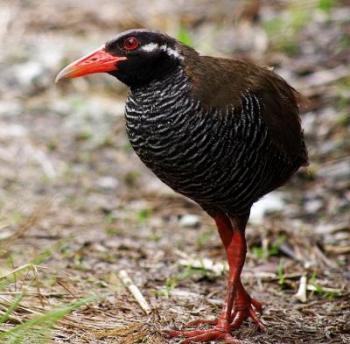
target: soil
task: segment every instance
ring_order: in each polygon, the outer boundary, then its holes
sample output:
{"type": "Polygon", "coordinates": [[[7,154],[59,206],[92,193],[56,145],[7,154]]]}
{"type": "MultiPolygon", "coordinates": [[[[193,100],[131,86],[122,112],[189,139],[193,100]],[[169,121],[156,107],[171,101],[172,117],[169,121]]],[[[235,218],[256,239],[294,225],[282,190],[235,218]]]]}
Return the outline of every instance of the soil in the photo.
{"type": "Polygon", "coordinates": [[[0,292],[0,312],[5,312],[18,294],[23,292],[23,298],[8,320],[0,325],[1,333],[36,315],[93,294],[94,300],[74,311],[56,324],[52,334],[53,343],[180,343],[166,338],[161,330],[168,328],[181,328],[185,322],[201,318],[214,318],[221,308],[225,294],[225,257],[214,223],[198,206],[169,189],[144,167],[130,147],[125,134],[123,112],[127,89],[111,77],[99,75],[54,85],[54,77],[65,64],[96,48],[122,30],[134,27],[153,28],[181,38],[205,54],[246,57],[272,67],[310,99],[301,116],[310,156],[310,165],[298,172],[288,184],[256,204],[247,231],[249,250],[242,281],[253,297],[264,303],[262,319],[268,328],[266,333],[260,333],[252,323],[246,322],[233,335],[245,343],[350,343],[350,77],[350,5],[346,2],[250,1],[117,1],[108,0],[98,1],[67,0],[21,1],[0,1],[0,47],[0,241],[1,277],[21,267],[24,272],[0,292]],[[153,309],[147,316],[118,276],[124,269],[153,309]],[[302,300],[295,295],[306,277],[306,297],[302,300]]]}

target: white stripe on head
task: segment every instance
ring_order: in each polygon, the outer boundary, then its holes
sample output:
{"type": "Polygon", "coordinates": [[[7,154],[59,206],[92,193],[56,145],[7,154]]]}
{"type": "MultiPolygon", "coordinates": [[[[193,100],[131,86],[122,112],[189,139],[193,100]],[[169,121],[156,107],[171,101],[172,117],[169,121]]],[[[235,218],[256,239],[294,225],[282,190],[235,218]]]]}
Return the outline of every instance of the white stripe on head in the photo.
{"type": "Polygon", "coordinates": [[[167,46],[168,45],[164,44],[160,46],[156,43],[149,43],[145,45],[141,48],[141,49],[146,52],[152,52],[158,49],[166,53],[171,57],[182,60],[184,59],[183,57],[177,50],[167,46]]]}
{"type": "Polygon", "coordinates": [[[160,50],[161,50],[167,53],[168,55],[173,57],[177,59],[183,60],[183,57],[177,50],[167,46],[167,45],[163,44],[165,45],[160,46],[160,50]]]}
{"type": "Polygon", "coordinates": [[[159,45],[155,43],[149,43],[145,45],[142,48],[143,51],[150,52],[154,51],[158,49],[159,49],[159,45]]]}

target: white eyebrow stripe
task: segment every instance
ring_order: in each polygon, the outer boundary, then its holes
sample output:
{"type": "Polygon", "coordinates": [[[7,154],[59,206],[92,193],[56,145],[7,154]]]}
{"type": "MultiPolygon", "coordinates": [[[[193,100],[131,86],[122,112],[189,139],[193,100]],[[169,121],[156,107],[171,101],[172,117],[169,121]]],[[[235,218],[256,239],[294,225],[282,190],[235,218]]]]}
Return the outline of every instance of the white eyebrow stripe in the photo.
{"type": "Polygon", "coordinates": [[[179,59],[183,60],[183,56],[179,54],[179,52],[175,49],[173,49],[164,44],[165,45],[160,46],[160,50],[165,51],[168,55],[173,57],[179,59]]]}
{"type": "Polygon", "coordinates": [[[160,46],[156,43],[149,43],[145,45],[144,45],[141,49],[146,52],[152,52],[158,49],[167,53],[168,55],[177,59],[183,60],[184,58],[177,50],[169,47],[165,44],[164,44],[160,46]]]}
{"type": "Polygon", "coordinates": [[[155,43],[149,43],[145,45],[142,47],[142,51],[143,50],[147,52],[151,52],[159,48],[159,45],[155,43]]]}

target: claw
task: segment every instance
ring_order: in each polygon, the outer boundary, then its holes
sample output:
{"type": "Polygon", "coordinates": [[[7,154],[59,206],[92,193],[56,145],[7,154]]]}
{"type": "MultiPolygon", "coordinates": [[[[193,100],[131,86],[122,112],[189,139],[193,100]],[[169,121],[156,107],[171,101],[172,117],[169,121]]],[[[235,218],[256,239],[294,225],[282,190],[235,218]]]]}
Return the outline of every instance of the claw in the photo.
{"type": "Polygon", "coordinates": [[[207,342],[215,340],[216,341],[223,341],[229,344],[240,344],[240,342],[232,337],[230,333],[224,331],[220,328],[213,328],[215,329],[207,330],[181,331],[175,330],[171,330],[165,331],[169,337],[187,337],[181,344],[189,344],[193,342],[207,342]]]}
{"type": "Polygon", "coordinates": [[[257,325],[258,327],[261,331],[266,332],[266,327],[263,323],[257,316],[256,312],[251,308],[249,310],[249,315],[257,325]]]}
{"type": "Polygon", "coordinates": [[[263,313],[263,308],[262,304],[258,301],[252,298],[251,299],[251,303],[259,314],[262,315],[263,313]]]}

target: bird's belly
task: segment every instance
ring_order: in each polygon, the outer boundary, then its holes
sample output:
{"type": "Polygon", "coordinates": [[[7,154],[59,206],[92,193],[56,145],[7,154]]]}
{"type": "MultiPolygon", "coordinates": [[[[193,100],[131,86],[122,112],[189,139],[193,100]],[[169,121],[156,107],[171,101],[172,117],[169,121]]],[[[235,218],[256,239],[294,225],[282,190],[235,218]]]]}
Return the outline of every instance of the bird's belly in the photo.
{"type": "Polygon", "coordinates": [[[251,152],[245,141],[236,136],[232,126],[228,126],[229,130],[218,131],[214,124],[203,123],[196,121],[176,124],[172,121],[162,121],[154,122],[140,117],[131,121],[127,121],[127,131],[132,146],[139,157],[162,181],[178,192],[192,199],[206,208],[214,207],[222,209],[228,212],[244,212],[248,210],[253,202],[263,194],[259,187],[262,182],[266,182],[266,168],[267,162],[264,155],[259,151],[251,152]]]}

